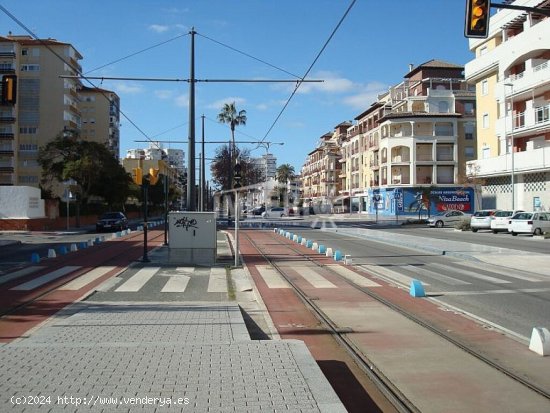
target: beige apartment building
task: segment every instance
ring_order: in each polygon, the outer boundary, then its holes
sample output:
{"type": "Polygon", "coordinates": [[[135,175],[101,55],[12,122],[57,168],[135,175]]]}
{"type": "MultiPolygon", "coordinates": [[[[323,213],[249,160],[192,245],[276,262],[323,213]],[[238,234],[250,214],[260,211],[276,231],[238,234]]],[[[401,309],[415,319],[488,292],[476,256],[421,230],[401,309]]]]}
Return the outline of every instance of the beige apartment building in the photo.
{"type": "MultiPolygon", "coordinates": [[[[338,126],[346,125],[346,133],[333,143],[339,150],[341,169],[339,174],[341,189],[336,201],[341,201],[346,211],[384,214],[389,215],[415,215],[428,205],[431,213],[447,209],[460,209],[471,212],[476,208],[473,189],[466,182],[465,162],[476,158],[475,111],[475,91],[464,81],[463,66],[437,60],[432,60],[416,67],[411,67],[402,82],[392,87],[367,109],[355,118],[355,124],[343,123],[338,126]],[[431,193],[425,204],[419,202],[418,196],[428,189],[431,193]]],[[[321,162],[321,151],[319,147],[309,155],[304,171],[312,177],[304,182],[304,197],[324,196],[316,173],[321,162]]]]}
{"type": "Polygon", "coordinates": [[[80,135],[82,139],[98,142],[104,144],[118,160],[120,149],[120,101],[119,97],[115,92],[99,88],[82,87],[79,91],[79,107],[81,111],[81,128],[80,135]]]}
{"type": "Polygon", "coordinates": [[[17,75],[17,99],[15,105],[0,105],[0,185],[13,185],[38,187],[41,177],[41,170],[37,162],[38,149],[64,131],[79,131],[81,126],[81,117],[78,92],[81,86],[79,80],[59,78],[62,75],[75,76],[81,69],[79,62],[83,57],[72,45],[51,39],[35,40],[29,36],[15,36],[11,34],[5,37],[0,37],[0,76],[9,75],[17,75]]]}
{"type": "Polygon", "coordinates": [[[339,177],[341,168],[340,157],[339,140],[343,131],[341,124],[335,128],[334,133],[327,133],[320,138],[317,147],[309,153],[301,171],[302,198],[304,206],[318,207],[321,212],[331,212],[333,204],[339,194],[341,186],[339,177]]]}
{"type": "MultiPolygon", "coordinates": [[[[471,39],[469,46],[476,57],[465,66],[467,80],[476,86],[477,112],[478,159],[468,162],[468,174],[482,184],[482,203],[484,208],[539,210],[550,211],[550,18],[541,14],[515,10],[500,10],[490,18],[489,34],[486,39],[471,39]]],[[[515,5],[550,9],[550,0],[522,0],[509,2],[515,5]]]]}

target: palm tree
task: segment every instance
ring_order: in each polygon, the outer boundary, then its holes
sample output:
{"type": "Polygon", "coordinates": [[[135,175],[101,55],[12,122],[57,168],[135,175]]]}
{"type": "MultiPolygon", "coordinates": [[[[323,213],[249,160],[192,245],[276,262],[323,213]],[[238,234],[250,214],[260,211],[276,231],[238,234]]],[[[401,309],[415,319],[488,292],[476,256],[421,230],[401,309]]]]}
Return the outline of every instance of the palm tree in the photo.
{"type": "Polygon", "coordinates": [[[285,183],[285,185],[288,181],[292,181],[296,177],[295,172],[295,170],[293,166],[289,164],[283,164],[278,167],[276,171],[277,175],[277,181],[281,183],[285,183]]]}
{"type": "Polygon", "coordinates": [[[220,123],[230,124],[232,141],[231,156],[233,162],[233,155],[235,148],[235,136],[234,138],[235,127],[241,125],[246,125],[247,118],[246,114],[246,110],[241,110],[237,112],[235,102],[225,103],[222,108],[222,111],[218,114],[217,118],[220,123]]]}

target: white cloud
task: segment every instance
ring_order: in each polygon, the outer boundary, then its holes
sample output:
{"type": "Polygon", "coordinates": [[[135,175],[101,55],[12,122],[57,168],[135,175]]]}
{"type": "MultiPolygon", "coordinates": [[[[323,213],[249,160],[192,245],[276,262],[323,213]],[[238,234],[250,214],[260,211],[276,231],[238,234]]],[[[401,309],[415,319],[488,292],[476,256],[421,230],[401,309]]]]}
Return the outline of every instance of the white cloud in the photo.
{"type": "Polygon", "coordinates": [[[189,96],[187,93],[178,96],[174,99],[176,106],[181,107],[189,107],[189,96]]]}
{"type": "Polygon", "coordinates": [[[135,84],[123,83],[116,83],[114,86],[115,91],[120,94],[137,94],[143,92],[143,88],[140,86],[135,84]]]}
{"type": "Polygon", "coordinates": [[[153,24],[149,26],[149,30],[151,30],[157,33],[162,33],[167,32],[170,28],[169,26],[163,25],[153,24]]]}
{"type": "Polygon", "coordinates": [[[353,89],[355,85],[353,81],[339,76],[335,73],[328,71],[319,71],[305,79],[308,80],[323,80],[323,82],[307,83],[302,83],[296,93],[304,94],[318,91],[324,93],[344,93],[353,89]]]}
{"type": "Polygon", "coordinates": [[[155,90],[154,93],[156,97],[162,100],[170,99],[173,95],[173,92],[169,90],[155,90]]]}
{"type": "Polygon", "coordinates": [[[373,103],[377,101],[377,96],[388,91],[388,86],[382,83],[377,82],[373,82],[365,85],[358,85],[357,93],[348,96],[343,99],[343,103],[355,109],[365,110],[373,103]]]}
{"type": "Polygon", "coordinates": [[[208,108],[221,110],[222,109],[224,104],[226,103],[230,103],[235,102],[236,108],[237,106],[237,111],[241,110],[238,105],[242,105],[246,103],[246,99],[238,97],[227,97],[222,99],[221,99],[211,103],[211,104],[207,105],[208,108]]]}

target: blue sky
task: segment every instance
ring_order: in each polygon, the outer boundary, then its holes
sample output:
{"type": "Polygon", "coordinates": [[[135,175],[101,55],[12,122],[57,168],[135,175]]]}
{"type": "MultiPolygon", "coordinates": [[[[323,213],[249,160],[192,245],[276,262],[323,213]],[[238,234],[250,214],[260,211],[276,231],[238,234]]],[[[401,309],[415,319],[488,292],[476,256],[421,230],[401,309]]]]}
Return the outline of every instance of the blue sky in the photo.
{"type": "MultiPolygon", "coordinates": [[[[190,63],[190,28],[195,27],[196,79],[293,79],[291,75],[225,47],[221,43],[298,76],[304,75],[350,4],[352,0],[198,0],[194,1],[96,0],[12,0],[1,3],[40,38],[52,38],[72,44],[84,57],[81,63],[84,72],[91,76],[172,78],[188,79],[190,63]],[[167,40],[165,44],[94,71],[89,71],[167,40]]],[[[201,138],[200,115],[205,114],[205,140],[230,140],[229,127],[216,122],[222,103],[235,101],[238,109],[247,110],[247,126],[237,128],[236,140],[284,142],[283,146],[273,145],[270,150],[278,159],[278,164],[291,163],[298,173],[307,155],[316,145],[318,138],[342,121],[351,120],[374,102],[377,95],[403,79],[410,63],[417,65],[432,59],[441,59],[457,64],[465,64],[473,58],[463,34],[464,0],[358,0],[310,72],[309,79],[324,79],[325,83],[303,84],[268,134],[268,132],[292,92],[293,84],[239,83],[197,83],[196,92],[197,142],[201,138]]],[[[188,136],[188,84],[184,82],[170,83],[94,80],[94,84],[117,92],[121,99],[121,110],[140,130],[123,117],[121,131],[121,157],[129,149],[147,145],[134,141],[149,138],[156,140],[186,141],[188,136]]],[[[0,11],[2,33],[26,34],[24,30],[0,11]]],[[[165,147],[182,148],[187,154],[187,144],[165,143],[165,147]]],[[[206,144],[206,156],[211,158],[217,145],[206,144]]],[[[255,157],[264,154],[265,148],[252,151],[255,157]]],[[[257,145],[238,145],[253,150],[257,145]]]]}

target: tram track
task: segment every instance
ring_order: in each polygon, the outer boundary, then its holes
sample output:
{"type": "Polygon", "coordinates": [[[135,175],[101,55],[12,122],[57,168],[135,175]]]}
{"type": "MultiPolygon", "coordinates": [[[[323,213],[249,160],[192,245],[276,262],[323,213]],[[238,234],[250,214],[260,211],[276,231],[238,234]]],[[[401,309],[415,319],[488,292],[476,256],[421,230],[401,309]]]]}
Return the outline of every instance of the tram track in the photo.
{"type": "MultiPolygon", "coordinates": [[[[293,245],[281,239],[273,233],[271,238],[278,247],[284,247],[300,258],[328,272],[355,289],[426,329],[470,355],[488,365],[515,381],[544,397],[550,400],[550,393],[536,384],[496,360],[481,353],[451,334],[421,318],[412,312],[366,287],[359,286],[332,269],[330,265],[326,265],[320,260],[305,253],[293,245]]],[[[284,268],[277,264],[276,259],[270,256],[268,252],[251,239],[249,235],[243,231],[244,234],[262,257],[289,283],[300,298],[313,312],[316,316],[357,363],[373,382],[379,385],[380,390],[396,408],[399,412],[414,412],[419,411],[384,375],[369,359],[367,355],[363,354],[347,336],[346,332],[333,323],[317,304],[313,298],[308,296],[285,272],[284,268]]],[[[279,252],[277,256],[282,256],[279,252]]]]}

